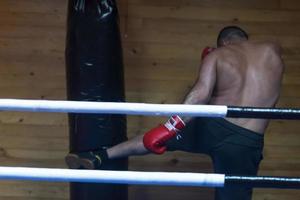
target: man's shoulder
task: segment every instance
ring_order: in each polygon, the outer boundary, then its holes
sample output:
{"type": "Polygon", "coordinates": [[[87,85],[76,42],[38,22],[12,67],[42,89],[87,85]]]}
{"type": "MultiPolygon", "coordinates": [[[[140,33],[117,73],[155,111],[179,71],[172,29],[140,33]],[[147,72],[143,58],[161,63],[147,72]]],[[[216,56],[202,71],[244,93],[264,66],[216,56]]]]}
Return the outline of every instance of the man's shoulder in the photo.
{"type": "Polygon", "coordinates": [[[270,41],[267,41],[263,42],[256,42],[252,44],[255,45],[260,48],[266,51],[274,51],[278,53],[280,53],[282,49],[281,50],[281,45],[277,42],[270,41]]]}

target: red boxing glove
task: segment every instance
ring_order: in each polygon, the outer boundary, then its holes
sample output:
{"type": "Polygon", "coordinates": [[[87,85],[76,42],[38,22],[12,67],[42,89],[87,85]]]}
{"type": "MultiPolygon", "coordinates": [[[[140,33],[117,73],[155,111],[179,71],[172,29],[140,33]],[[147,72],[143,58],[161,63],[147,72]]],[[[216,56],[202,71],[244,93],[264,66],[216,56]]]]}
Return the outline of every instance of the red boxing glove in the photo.
{"type": "Polygon", "coordinates": [[[157,127],[152,129],[146,133],[145,134],[143,138],[143,143],[145,147],[145,148],[154,153],[158,154],[162,154],[166,151],[166,147],[165,145],[166,141],[167,141],[177,135],[175,134],[185,127],[185,124],[182,119],[178,116],[172,116],[164,125],[160,125],[157,127]]]}
{"type": "Polygon", "coordinates": [[[203,49],[201,57],[202,60],[209,54],[217,48],[209,47],[207,47],[203,49]]]}

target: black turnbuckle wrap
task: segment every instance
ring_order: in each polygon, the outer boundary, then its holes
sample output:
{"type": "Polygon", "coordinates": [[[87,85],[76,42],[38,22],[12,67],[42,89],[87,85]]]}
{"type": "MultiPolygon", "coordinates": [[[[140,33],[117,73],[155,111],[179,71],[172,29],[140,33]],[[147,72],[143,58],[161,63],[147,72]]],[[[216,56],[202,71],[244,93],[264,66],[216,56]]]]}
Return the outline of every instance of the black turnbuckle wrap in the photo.
{"type": "Polygon", "coordinates": [[[226,117],[241,118],[251,118],[272,119],[288,119],[293,120],[300,119],[300,109],[288,108],[271,108],[251,107],[242,107],[228,106],[227,113],[226,117]]]}

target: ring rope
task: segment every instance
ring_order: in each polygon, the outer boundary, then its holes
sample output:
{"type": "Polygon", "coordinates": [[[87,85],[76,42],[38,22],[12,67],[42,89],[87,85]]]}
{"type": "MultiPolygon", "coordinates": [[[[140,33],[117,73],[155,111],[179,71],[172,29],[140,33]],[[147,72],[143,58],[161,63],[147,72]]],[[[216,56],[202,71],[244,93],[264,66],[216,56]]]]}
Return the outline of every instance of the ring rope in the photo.
{"type": "Polygon", "coordinates": [[[279,119],[300,119],[300,109],[292,108],[271,108],[249,107],[241,107],[221,105],[194,105],[172,104],[158,104],[136,103],[105,102],[75,101],[38,100],[7,99],[0,99],[0,110],[7,111],[45,112],[74,113],[122,114],[135,115],[147,115],[164,116],[177,115],[188,116],[211,117],[221,117],[244,118],[256,118],[279,119]]]}
{"type": "Polygon", "coordinates": [[[18,167],[0,167],[0,180],[22,180],[39,181],[62,182],[75,182],[98,183],[130,184],[147,185],[161,185],[184,186],[215,187],[238,186],[273,188],[279,188],[300,189],[300,178],[296,177],[278,177],[256,176],[237,176],[220,174],[176,172],[152,172],[130,171],[120,171],[98,170],[82,170],[50,168],[40,168],[18,167]]]}
{"type": "Polygon", "coordinates": [[[169,185],[194,186],[217,187],[222,187],[224,184],[224,175],[218,174],[185,173],[167,172],[149,172],[127,171],[120,171],[98,170],[84,170],[44,168],[37,168],[15,167],[0,167],[0,179],[17,180],[43,181],[58,182],[75,182],[98,183],[132,184],[151,185],[169,185]]]}

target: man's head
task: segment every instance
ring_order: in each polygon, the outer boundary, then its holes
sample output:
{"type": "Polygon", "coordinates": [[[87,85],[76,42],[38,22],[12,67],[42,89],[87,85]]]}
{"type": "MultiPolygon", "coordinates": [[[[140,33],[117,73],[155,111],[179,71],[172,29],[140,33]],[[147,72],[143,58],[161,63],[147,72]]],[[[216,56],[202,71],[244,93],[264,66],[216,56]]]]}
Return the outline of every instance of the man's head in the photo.
{"type": "Polygon", "coordinates": [[[217,41],[217,45],[218,47],[225,46],[229,44],[235,43],[236,42],[248,40],[248,34],[242,29],[236,26],[226,26],[228,27],[224,27],[219,33],[217,41]]]}

